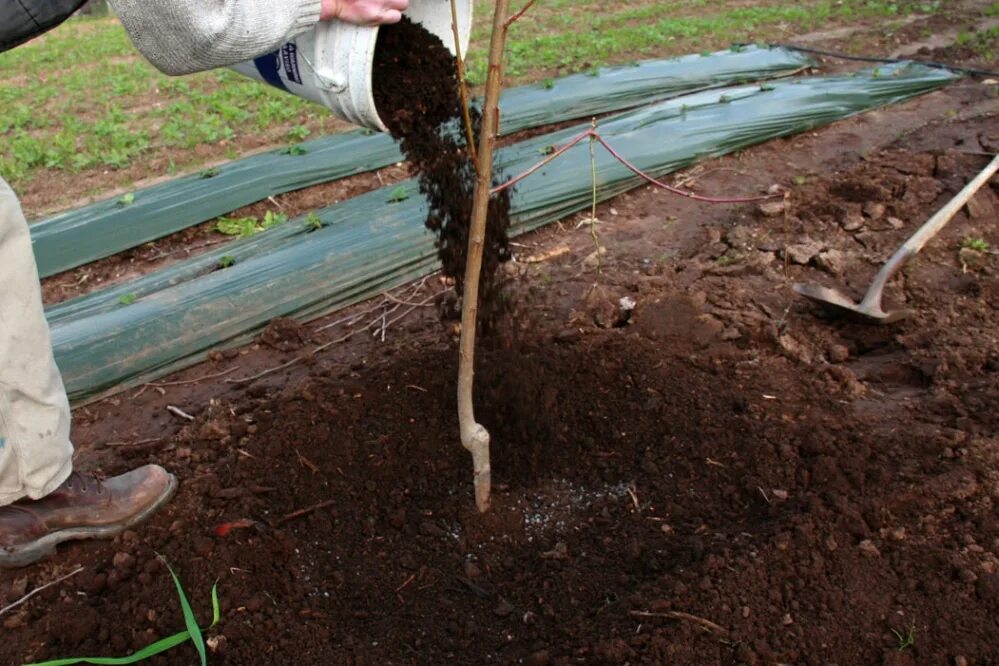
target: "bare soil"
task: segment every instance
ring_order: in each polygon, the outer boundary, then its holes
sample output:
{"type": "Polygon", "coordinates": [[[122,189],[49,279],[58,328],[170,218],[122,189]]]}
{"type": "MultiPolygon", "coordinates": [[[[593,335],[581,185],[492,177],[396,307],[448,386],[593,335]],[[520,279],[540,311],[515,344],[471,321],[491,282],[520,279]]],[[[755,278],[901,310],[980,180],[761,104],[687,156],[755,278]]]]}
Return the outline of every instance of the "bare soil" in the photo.
{"type": "MultiPolygon", "coordinates": [[[[4,615],[0,662],[15,663],[73,655],[121,655],[184,628],[174,590],[156,552],[178,570],[201,618],[208,618],[211,583],[219,580],[224,618],[212,631],[212,663],[377,664],[453,663],[604,664],[987,664],[999,662],[995,640],[999,610],[999,416],[999,259],[999,191],[994,180],[891,286],[887,306],[913,308],[915,315],[889,328],[838,319],[793,295],[794,280],[839,285],[858,297],[884,258],[983,167],[999,142],[999,103],[993,86],[970,79],[916,100],[704,164],[678,175],[675,181],[703,193],[737,195],[781,184],[791,193],[785,210],[705,205],[643,188],[599,207],[599,235],[607,251],[597,273],[589,232],[573,219],[517,241],[507,275],[521,296],[511,345],[494,338],[479,352],[477,412],[494,437],[495,508],[486,517],[474,513],[470,461],[458,441],[455,411],[456,339],[436,308],[425,308],[373,337],[362,329],[386,307],[369,303],[309,325],[278,322],[253,345],[223,353],[169,380],[76,410],[78,465],[111,475],[150,460],[166,465],[182,479],[178,497],[148,524],[109,543],[67,544],[51,562],[0,575],[0,606],[82,564],[85,571],[4,615]],[[352,339],[250,384],[232,383],[343,335],[354,314],[352,339]],[[989,251],[960,250],[966,237],[986,240],[989,251]],[[195,416],[191,423],[165,411],[172,404],[195,416]],[[622,296],[638,303],[629,318],[619,311],[622,296]]],[[[397,294],[414,303],[442,288],[433,278],[397,294]]],[[[193,664],[194,648],[186,645],[152,663],[193,664]]]]}

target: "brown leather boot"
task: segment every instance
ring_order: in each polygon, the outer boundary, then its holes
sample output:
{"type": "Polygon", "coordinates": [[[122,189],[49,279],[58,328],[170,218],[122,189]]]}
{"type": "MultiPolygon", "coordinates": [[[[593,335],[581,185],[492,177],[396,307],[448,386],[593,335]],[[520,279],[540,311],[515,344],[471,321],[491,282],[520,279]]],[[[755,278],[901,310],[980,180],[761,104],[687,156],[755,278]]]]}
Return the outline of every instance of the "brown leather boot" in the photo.
{"type": "Polygon", "coordinates": [[[144,520],[171,498],[177,486],[176,478],[157,465],[148,465],[102,482],[92,476],[75,472],[52,493],[39,500],[23,499],[0,509],[0,567],[8,568],[25,566],[54,553],[56,545],[66,540],[111,537],[144,520]]]}

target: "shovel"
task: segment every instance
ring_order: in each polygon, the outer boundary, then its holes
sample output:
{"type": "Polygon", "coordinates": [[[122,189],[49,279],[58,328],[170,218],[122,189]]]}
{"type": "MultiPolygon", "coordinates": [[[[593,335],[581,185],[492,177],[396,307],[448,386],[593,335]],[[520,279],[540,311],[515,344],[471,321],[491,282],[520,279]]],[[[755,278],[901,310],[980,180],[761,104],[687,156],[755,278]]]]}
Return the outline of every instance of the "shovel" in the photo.
{"type": "Polygon", "coordinates": [[[839,290],[812,284],[795,283],[792,288],[799,294],[842,313],[856,316],[863,321],[884,324],[896,322],[910,315],[912,310],[885,311],[882,307],[883,290],[889,280],[934,237],[999,169],[999,156],[996,156],[989,165],[945,206],[930,219],[890,257],[875,277],[862,301],[858,304],[839,290]]]}

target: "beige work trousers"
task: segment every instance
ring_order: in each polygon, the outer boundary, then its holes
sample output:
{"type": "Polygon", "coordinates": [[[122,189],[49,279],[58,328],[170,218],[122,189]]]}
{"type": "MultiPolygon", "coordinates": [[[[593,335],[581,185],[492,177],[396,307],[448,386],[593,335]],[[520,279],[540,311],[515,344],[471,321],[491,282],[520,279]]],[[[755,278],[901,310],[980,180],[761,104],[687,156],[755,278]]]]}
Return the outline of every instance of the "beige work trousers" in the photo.
{"type": "Polygon", "coordinates": [[[48,325],[44,316],[40,284],[27,223],[15,194],[0,176],[0,507],[25,497],[36,499],[49,494],[71,474],[73,448],[69,438],[71,414],[61,376],[55,364],[48,325]]]}

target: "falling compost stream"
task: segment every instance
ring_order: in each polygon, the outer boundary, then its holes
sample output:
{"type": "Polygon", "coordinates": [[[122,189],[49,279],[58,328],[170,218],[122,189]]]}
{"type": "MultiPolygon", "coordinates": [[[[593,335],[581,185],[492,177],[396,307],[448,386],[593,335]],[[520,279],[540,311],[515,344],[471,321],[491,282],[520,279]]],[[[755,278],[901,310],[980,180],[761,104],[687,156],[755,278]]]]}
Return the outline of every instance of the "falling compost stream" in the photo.
{"type": "MultiPolygon", "coordinates": [[[[382,28],[379,32],[373,72],[374,92],[377,108],[391,135],[400,141],[402,151],[417,172],[420,190],[427,198],[429,210],[426,226],[437,236],[438,252],[444,274],[456,282],[459,294],[462,289],[476,175],[463,130],[456,61],[440,39],[406,18],[399,24],[382,28]]],[[[510,257],[508,240],[510,196],[507,191],[493,197],[490,202],[480,293],[482,321],[486,324],[499,314],[494,304],[499,303],[496,273],[498,266],[510,257]]],[[[475,134],[481,129],[481,113],[473,108],[470,113],[475,134]]]]}

